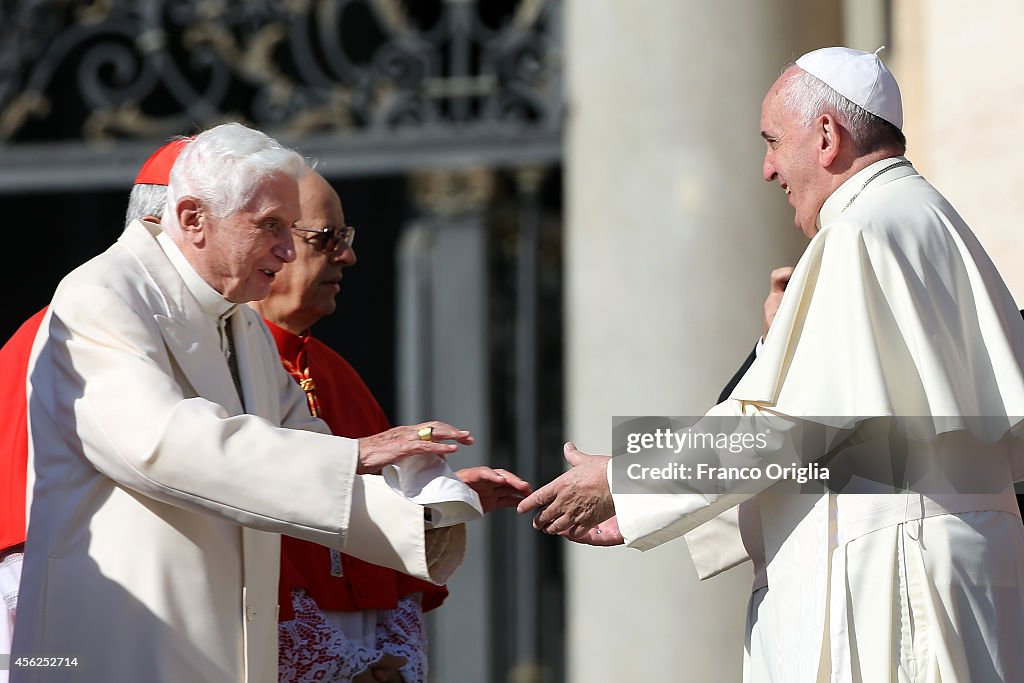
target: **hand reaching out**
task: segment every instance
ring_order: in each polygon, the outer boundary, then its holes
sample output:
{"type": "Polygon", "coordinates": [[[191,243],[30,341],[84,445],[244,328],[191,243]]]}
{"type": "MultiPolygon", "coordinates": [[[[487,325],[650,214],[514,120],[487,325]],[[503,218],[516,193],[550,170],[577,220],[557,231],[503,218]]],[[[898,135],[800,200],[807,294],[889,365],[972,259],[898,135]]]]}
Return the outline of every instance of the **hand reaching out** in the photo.
{"type": "Polygon", "coordinates": [[[484,466],[477,466],[459,470],[454,474],[478,494],[484,513],[489,512],[499,507],[515,507],[523,497],[532,493],[532,487],[518,476],[504,469],[494,469],[484,466]]]}
{"type": "Polygon", "coordinates": [[[578,450],[570,441],[563,446],[564,455],[572,468],[551,482],[536,491],[520,503],[517,509],[522,514],[538,508],[542,508],[533,521],[534,528],[549,534],[560,534],[575,538],[583,536],[588,530],[613,516],[615,512],[606,474],[609,457],[590,455],[578,450]]]}

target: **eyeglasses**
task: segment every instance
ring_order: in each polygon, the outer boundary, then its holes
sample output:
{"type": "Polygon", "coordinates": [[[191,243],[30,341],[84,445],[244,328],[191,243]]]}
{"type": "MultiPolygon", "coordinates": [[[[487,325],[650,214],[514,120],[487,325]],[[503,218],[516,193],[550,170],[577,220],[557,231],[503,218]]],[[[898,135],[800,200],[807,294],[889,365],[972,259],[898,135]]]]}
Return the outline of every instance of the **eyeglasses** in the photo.
{"type": "Polygon", "coordinates": [[[344,242],[346,250],[353,245],[355,236],[355,228],[351,226],[327,227],[319,229],[292,227],[292,230],[315,234],[307,239],[318,251],[326,253],[335,252],[344,242]]]}

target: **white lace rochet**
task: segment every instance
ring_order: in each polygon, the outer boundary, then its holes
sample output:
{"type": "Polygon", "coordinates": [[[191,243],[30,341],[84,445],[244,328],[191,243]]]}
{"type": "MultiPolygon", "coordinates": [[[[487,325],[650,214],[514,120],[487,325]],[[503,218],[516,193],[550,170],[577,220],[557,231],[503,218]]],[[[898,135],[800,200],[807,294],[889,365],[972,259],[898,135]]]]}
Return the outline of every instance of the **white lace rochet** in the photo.
{"type": "Polygon", "coordinates": [[[327,683],[346,683],[388,654],[406,658],[406,663],[400,670],[405,683],[425,683],[427,678],[427,642],[419,593],[402,597],[395,610],[375,610],[368,621],[375,624],[371,638],[361,633],[348,634],[322,612],[314,600],[304,590],[294,590],[291,595],[296,618],[279,624],[279,683],[304,683],[308,681],[321,681],[327,683]]]}

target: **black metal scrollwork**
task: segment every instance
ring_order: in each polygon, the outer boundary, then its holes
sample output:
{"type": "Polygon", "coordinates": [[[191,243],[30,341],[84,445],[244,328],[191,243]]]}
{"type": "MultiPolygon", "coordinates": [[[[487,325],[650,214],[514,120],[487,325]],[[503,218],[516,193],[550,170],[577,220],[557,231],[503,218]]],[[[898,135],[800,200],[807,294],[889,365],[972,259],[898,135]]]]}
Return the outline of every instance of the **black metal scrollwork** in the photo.
{"type": "Polygon", "coordinates": [[[559,132],[562,124],[561,3],[557,0],[433,0],[290,0],[274,1],[180,0],[43,0],[12,2],[0,0],[0,145],[54,141],[154,139],[231,119],[242,120],[277,134],[300,136],[317,133],[391,140],[441,138],[451,134],[524,135],[532,131],[559,132]]]}

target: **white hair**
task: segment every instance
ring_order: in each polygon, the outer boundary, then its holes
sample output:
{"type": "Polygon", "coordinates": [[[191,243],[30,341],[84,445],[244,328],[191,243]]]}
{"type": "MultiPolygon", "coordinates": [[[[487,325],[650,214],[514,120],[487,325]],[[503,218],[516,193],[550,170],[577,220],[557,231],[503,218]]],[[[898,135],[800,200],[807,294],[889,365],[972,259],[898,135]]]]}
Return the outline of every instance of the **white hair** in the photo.
{"type": "Polygon", "coordinates": [[[125,226],[133,221],[148,216],[162,218],[166,206],[167,186],[158,184],[136,184],[132,186],[125,218],[125,226]]]}
{"type": "Polygon", "coordinates": [[[179,229],[175,207],[181,198],[187,196],[197,197],[217,218],[229,215],[245,206],[252,198],[259,184],[269,176],[280,173],[297,181],[309,168],[304,159],[296,152],[283,146],[272,138],[261,132],[238,123],[226,123],[202,132],[183,149],[172,167],[166,192],[165,227],[179,229]]]}
{"type": "Polygon", "coordinates": [[[896,148],[901,155],[905,150],[906,139],[900,130],[891,123],[869,112],[851,101],[822,81],[808,72],[798,68],[786,80],[783,95],[783,101],[786,109],[794,113],[803,126],[810,126],[817,117],[825,113],[830,113],[847,129],[854,144],[863,154],[888,147],[896,148]]]}

